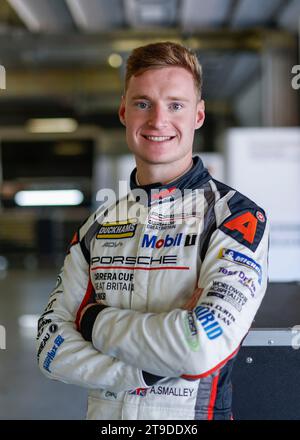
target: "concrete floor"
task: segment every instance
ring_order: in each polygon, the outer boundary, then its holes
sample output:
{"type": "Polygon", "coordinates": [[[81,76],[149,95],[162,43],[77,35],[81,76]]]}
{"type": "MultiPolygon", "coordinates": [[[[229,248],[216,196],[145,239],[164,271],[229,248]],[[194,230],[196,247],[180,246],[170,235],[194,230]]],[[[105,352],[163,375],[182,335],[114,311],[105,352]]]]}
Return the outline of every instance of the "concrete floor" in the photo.
{"type": "Polygon", "coordinates": [[[56,271],[36,271],[12,270],[7,272],[6,276],[2,273],[0,281],[0,325],[6,328],[6,349],[0,349],[0,420],[11,419],[33,420],[40,419],[85,419],[87,391],[78,387],[47,379],[42,374],[37,365],[35,351],[35,345],[36,329],[19,326],[19,317],[23,315],[39,315],[44,308],[50,292],[56,281],[56,271]]]}

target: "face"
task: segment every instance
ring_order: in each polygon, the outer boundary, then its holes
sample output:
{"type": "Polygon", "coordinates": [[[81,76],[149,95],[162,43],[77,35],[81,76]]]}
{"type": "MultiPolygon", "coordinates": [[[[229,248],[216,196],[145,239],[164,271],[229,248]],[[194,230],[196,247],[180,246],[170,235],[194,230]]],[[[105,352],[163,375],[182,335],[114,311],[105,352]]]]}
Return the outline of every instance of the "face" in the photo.
{"type": "Polygon", "coordinates": [[[201,127],[204,121],[204,102],[198,99],[192,74],[184,68],[178,67],[166,67],[157,69],[150,69],[137,76],[131,76],[125,96],[123,97],[119,111],[120,120],[126,127],[126,135],[128,146],[135,156],[137,163],[152,164],[167,164],[185,162],[192,157],[192,148],[195,129],[201,127]]]}

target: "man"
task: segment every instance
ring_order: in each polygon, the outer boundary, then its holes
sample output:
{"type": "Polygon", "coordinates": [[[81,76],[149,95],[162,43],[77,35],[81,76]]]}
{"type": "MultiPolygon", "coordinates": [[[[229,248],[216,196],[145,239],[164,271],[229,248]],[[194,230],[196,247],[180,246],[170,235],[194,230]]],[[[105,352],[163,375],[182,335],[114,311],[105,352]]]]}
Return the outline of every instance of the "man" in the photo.
{"type": "Polygon", "coordinates": [[[38,355],[40,368],[49,377],[90,388],[88,414],[89,419],[231,419],[231,390],[230,375],[234,358],[247,333],[265,292],[267,281],[267,222],[263,210],[243,195],[212,178],[198,157],[192,157],[194,130],[202,126],[204,119],[204,103],[201,99],[201,69],[195,55],[180,45],[164,41],[135,49],[128,60],[125,89],[119,112],[121,122],[125,125],[128,146],[135,156],[137,168],[131,174],[131,194],[107,207],[103,206],[76,232],[56,287],[39,322],[38,355]]]}

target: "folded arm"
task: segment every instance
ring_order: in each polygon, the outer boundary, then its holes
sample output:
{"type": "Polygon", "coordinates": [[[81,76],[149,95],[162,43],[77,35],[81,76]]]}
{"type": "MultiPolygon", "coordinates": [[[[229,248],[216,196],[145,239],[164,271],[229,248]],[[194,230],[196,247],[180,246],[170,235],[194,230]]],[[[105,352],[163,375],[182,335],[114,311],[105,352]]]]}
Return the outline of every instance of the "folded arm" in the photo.
{"type": "Polygon", "coordinates": [[[117,392],[134,389],[138,387],[145,387],[158,379],[110,355],[102,353],[89,342],[84,339],[78,330],[75,322],[79,309],[93,299],[93,289],[89,277],[89,266],[82,252],[80,242],[75,240],[65,260],[64,267],[58,278],[56,287],[50,296],[49,302],[39,321],[37,341],[37,354],[39,366],[42,372],[50,378],[90,388],[99,388],[117,392]]]}

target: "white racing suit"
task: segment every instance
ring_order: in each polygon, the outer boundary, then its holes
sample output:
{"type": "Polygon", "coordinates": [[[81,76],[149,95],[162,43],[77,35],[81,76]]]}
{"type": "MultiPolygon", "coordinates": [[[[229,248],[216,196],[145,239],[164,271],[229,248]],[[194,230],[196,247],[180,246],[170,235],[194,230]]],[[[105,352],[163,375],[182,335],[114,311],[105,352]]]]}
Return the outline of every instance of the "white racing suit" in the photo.
{"type": "Polygon", "coordinates": [[[48,304],[39,321],[38,332],[38,359],[41,370],[48,377],[89,388],[88,419],[231,419],[231,388],[230,375],[234,358],[249,329],[266,290],[267,274],[268,226],[264,211],[253,202],[233,189],[213,179],[204,167],[199,157],[195,156],[193,169],[169,185],[154,184],[138,188],[145,190],[147,197],[136,202],[134,194],[137,189],[134,170],[131,176],[131,191],[128,196],[109,206],[104,205],[86,221],[74,236],[56,287],[52,293],[48,304]],[[191,296],[196,286],[204,290],[192,311],[182,308],[191,296]],[[100,304],[88,309],[79,332],[78,321],[81,310],[89,303],[100,304]]]}

